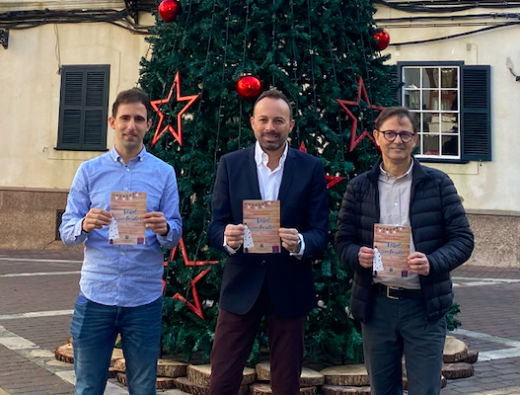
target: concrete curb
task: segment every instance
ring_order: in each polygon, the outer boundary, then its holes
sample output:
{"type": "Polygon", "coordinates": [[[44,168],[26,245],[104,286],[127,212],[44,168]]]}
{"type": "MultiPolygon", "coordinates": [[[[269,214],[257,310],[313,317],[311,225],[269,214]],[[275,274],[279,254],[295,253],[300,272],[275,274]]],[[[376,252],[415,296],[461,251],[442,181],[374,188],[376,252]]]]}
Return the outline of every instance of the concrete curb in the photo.
{"type": "Polygon", "coordinates": [[[9,393],[5,391],[1,388],[0,389],[0,395],[10,395],[9,393]]]}

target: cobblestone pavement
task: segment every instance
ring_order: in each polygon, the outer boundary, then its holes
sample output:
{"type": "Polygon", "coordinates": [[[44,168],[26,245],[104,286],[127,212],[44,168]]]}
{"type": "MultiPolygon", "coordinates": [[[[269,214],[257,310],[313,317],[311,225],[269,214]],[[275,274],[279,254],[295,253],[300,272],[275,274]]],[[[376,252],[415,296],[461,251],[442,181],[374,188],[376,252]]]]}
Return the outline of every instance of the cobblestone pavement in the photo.
{"type": "MultiPolygon", "coordinates": [[[[54,357],[54,349],[67,341],[72,310],[79,288],[79,272],[81,267],[82,251],[20,251],[0,250],[0,395],[13,394],[41,395],[48,394],[73,394],[72,376],[72,365],[56,361],[54,357]]],[[[455,286],[455,301],[460,304],[461,312],[457,317],[463,324],[454,334],[480,353],[479,360],[475,365],[475,375],[469,378],[450,381],[440,395],[520,395],[520,316],[514,307],[520,297],[520,269],[492,269],[465,265],[452,273],[455,286]]],[[[111,382],[105,394],[124,395],[129,393],[111,382]]],[[[169,395],[180,392],[168,391],[169,395]]]]}

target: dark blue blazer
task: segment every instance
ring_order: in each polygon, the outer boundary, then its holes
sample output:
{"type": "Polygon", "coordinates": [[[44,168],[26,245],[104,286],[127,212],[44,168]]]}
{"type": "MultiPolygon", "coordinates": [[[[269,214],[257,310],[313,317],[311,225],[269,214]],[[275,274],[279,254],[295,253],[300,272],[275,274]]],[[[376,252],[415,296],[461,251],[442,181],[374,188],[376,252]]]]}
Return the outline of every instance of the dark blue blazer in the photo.
{"type": "MultiPolygon", "coordinates": [[[[282,246],[282,252],[278,254],[244,254],[241,246],[236,254],[227,256],[222,283],[220,301],[220,308],[238,314],[245,314],[252,308],[257,299],[265,279],[275,309],[279,315],[289,318],[306,314],[315,307],[316,303],[312,265],[312,258],[325,250],[328,240],[328,219],[329,209],[324,170],[320,159],[289,147],[284,167],[279,194],[281,216],[280,223],[282,228],[296,228],[303,235],[305,243],[305,252],[301,260],[293,257],[282,246]]],[[[243,222],[242,201],[248,199],[261,199],[253,146],[223,156],[220,161],[212,201],[212,219],[208,232],[209,245],[224,252],[223,241],[225,227],[229,224],[239,224],[243,222]]]]}

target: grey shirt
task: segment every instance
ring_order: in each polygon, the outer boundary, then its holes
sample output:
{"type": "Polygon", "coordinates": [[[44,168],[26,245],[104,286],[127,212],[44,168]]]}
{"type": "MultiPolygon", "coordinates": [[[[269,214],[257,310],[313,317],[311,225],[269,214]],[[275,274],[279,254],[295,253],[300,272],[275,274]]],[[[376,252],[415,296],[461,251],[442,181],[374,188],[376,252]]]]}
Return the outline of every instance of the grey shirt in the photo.
{"type": "MultiPolygon", "coordinates": [[[[409,168],[405,174],[399,177],[394,176],[383,169],[383,162],[380,166],[380,174],[378,182],[380,209],[380,217],[379,224],[392,225],[410,226],[410,204],[412,180],[412,172],[414,161],[412,160],[409,168]]],[[[421,289],[419,274],[411,273],[406,277],[392,277],[379,275],[373,279],[375,283],[381,283],[388,286],[412,289],[421,289]]],[[[412,235],[410,235],[410,253],[415,252],[415,248],[412,235]]]]}

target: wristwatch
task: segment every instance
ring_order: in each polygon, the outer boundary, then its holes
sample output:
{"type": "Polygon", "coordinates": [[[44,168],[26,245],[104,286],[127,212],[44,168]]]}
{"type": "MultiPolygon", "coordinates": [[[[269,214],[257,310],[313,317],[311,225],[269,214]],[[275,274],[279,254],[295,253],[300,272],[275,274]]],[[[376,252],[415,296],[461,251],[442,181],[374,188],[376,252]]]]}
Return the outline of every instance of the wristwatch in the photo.
{"type": "Polygon", "coordinates": [[[299,238],[298,243],[295,250],[292,252],[295,254],[299,254],[301,250],[302,244],[301,238],[299,238]]]}

